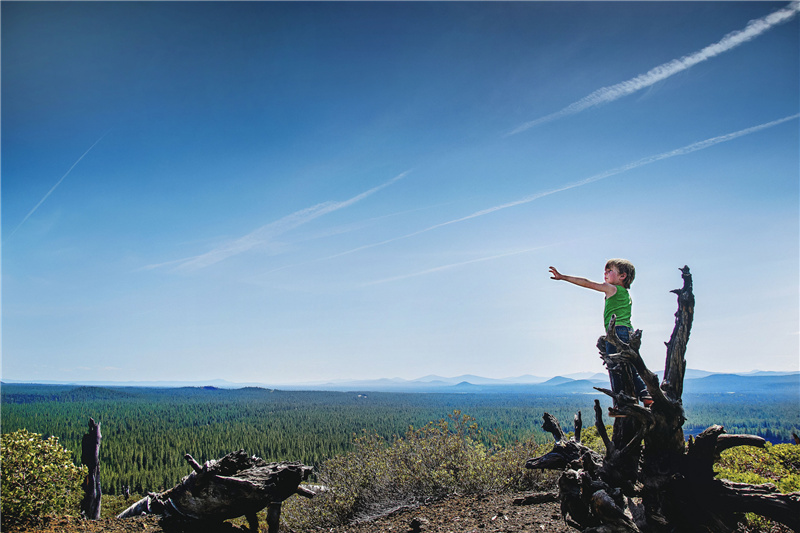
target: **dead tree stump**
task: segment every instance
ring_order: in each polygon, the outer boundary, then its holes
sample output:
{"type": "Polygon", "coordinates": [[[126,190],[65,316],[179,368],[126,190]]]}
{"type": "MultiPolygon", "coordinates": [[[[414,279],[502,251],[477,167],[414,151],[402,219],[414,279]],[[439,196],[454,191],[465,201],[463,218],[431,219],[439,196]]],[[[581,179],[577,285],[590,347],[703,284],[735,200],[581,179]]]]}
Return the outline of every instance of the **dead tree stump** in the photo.
{"type": "Polygon", "coordinates": [[[88,471],[87,475],[82,484],[84,492],[84,497],[81,503],[81,513],[83,517],[92,520],[98,520],[100,516],[102,494],[101,489],[99,466],[99,452],[101,440],[100,423],[96,423],[91,417],[89,420],[89,431],[82,437],[81,457],[81,461],[83,465],[87,466],[88,471]]]}
{"type": "Polygon", "coordinates": [[[695,304],[689,267],[682,267],[683,288],[672,291],[679,297],[675,325],[668,343],[663,382],[647,368],[639,353],[642,331],[636,330],[627,344],[616,337],[613,317],[606,334],[614,345],[623,347],[619,354],[605,354],[605,335],[597,343],[606,365],[630,364],[638,371],[654,401],[648,409],[636,403],[632,378],[625,375],[623,391],[618,394],[606,389],[596,389],[614,398],[616,407],[609,408],[609,414],[615,418],[613,438],[608,438],[599,401],[595,400],[595,426],[607,449],[604,457],[580,443],[579,418],[576,418],[576,437],[568,439],[555,418],[545,412],[543,428],[552,434],[556,442],[550,453],[526,462],[527,468],[564,470],[558,483],[562,515],[572,526],[586,533],[649,532],[713,532],[726,533],[734,531],[742,513],[752,512],[787,525],[800,532],[800,493],[780,494],[773,484],[757,485],[737,484],[715,478],[713,466],[722,450],[741,445],[764,446],[765,441],[759,437],[747,435],[725,435],[722,426],[712,426],[692,440],[685,441],[682,427],[685,420],[682,399],[686,363],[685,354],[691,328],[695,304]]]}
{"type": "Polygon", "coordinates": [[[188,454],[184,456],[194,471],[183,479],[178,485],[162,493],[150,493],[117,516],[117,518],[127,518],[147,514],[156,514],[183,519],[217,522],[242,516],[247,518],[251,531],[258,531],[257,513],[268,507],[267,518],[270,533],[277,533],[282,502],[294,494],[311,497],[315,494],[299,485],[308,477],[313,468],[295,462],[269,463],[260,458],[248,455],[241,449],[220,459],[209,461],[201,466],[188,454]]]}

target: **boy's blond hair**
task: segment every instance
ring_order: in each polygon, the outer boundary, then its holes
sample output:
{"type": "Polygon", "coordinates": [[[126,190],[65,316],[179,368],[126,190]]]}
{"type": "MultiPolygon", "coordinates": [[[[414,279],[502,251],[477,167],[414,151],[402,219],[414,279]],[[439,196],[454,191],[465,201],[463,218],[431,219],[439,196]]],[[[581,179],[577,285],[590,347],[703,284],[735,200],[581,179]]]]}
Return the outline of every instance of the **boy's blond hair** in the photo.
{"type": "Polygon", "coordinates": [[[615,267],[620,274],[626,274],[623,284],[624,288],[629,289],[635,277],[635,268],[631,262],[625,259],[609,259],[606,264],[605,269],[615,267]]]}

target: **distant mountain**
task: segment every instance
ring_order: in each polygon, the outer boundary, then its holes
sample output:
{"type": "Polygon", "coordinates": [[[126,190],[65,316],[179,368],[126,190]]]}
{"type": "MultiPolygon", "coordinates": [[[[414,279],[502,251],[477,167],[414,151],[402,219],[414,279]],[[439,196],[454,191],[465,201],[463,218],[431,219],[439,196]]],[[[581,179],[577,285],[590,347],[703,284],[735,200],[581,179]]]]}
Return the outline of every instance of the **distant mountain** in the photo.
{"type": "Polygon", "coordinates": [[[607,374],[602,374],[590,372],[580,372],[576,373],[566,374],[562,376],[573,380],[596,379],[596,376],[600,376],[601,379],[607,379],[607,374]]]}
{"type": "Polygon", "coordinates": [[[781,394],[800,394],[800,373],[781,373],[774,375],[750,375],[724,374],[713,374],[702,378],[685,380],[683,390],[687,393],[723,393],[734,394],[739,393],[776,395],[781,394]]]}
{"type": "Polygon", "coordinates": [[[711,375],[714,373],[708,371],[693,369],[689,369],[687,368],[684,375],[686,379],[694,379],[703,378],[711,375]]]}
{"type": "Polygon", "coordinates": [[[487,378],[470,374],[453,377],[444,377],[436,375],[430,375],[406,382],[406,383],[415,382],[433,383],[440,382],[451,384],[458,384],[464,382],[481,385],[497,385],[508,384],[531,383],[540,383],[546,381],[548,378],[529,375],[507,378],[487,378]]]}
{"type": "Polygon", "coordinates": [[[766,371],[755,370],[745,373],[739,373],[736,375],[745,376],[784,376],[796,374],[796,372],[766,371]]]}
{"type": "MultiPolygon", "coordinates": [[[[591,373],[587,372],[554,377],[547,379],[530,376],[515,378],[494,379],[471,375],[464,375],[451,378],[433,375],[425,376],[416,380],[371,380],[331,383],[323,385],[305,386],[275,386],[274,388],[299,389],[404,392],[465,392],[488,393],[557,394],[583,394],[596,392],[594,387],[608,388],[608,375],[603,373],[591,373]],[[573,379],[573,378],[586,376],[582,379],[573,379]]],[[[706,393],[735,392],[789,394],[800,392],[800,372],[756,372],[748,375],[714,373],[702,370],[686,369],[684,388],[687,393],[706,393]]]]}
{"type": "Polygon", "coordinates": [[[443,380],[447,382],[451,382],[455,381],[457,384],[464,382],[472,384],[481,385],[494,385],[507,384],[510,382],[502,379],[490,378],[486,378],[478,376],[472,375],[463,375],[452,378],[446,379],[443,380]]]}
{"type": "Polygon", "coordinates": [[[560,376],[556,376],[542,383],[542,385],[551,386],[555,386],[570,382],[574,382],[576,380],[566,377],[560,376]]]}
{"type": "MultiPolygon", "coordinates": [[[[684,375],[685,379],[690,379],[703,378],[711,375],[715,373],[702,370],[692,369],[687,368],[684,375]]],[[[655,372],[659,377],[660,380],[663,379],[663,370],[658,370],[660,371],[655,372]]]]}
{"type": "Polygon", "coordinates": [[[428,383],[426,382],[439,381],[444,382],[448,381],[449,378],[444,378],[440,376],[436,375],[427,375],[412,381],[424,382],[428,383]]]}
{"type": "MultiPolygon", "coordinates": [[[[546,395],[595,393],[594,387],[608,387],[608,375],[604,373],[581,372],[562,376],[547,378],[529,375],[502,379],[468,375],[449,377],[430,375],[413,380],[397,378],[385,378],[370,380],[338,380],[292,384],[235,383],[220,379],[190,382],[182,381],[135,381],[121,382],[99,381],[65,381],[35,382],[42,384],[64,384],[100,387],[104,386],[173,388],[182,387],[212,387],[230,389],[253,387],[288,390],[430,393],[488,393],[539,394],[546,395]]],[[[684,391],[691,394],[710,393],[800,394],[800,372],[755,371],[742,374],[725,374],[687,368],[685,375],[684,391]]],[[[7,383],[32,383],[12,380],[3,380],[7,383]]]]}
{"type": "Polygon", "coordinates": [[[573,394],[591,394],[589,393],[601,394],[594,388],[599,386],[605,388],[609,388],[608,382],[603,383],[599,383],[596,381],[583,379],[581,380],[574,380],[557,385],[555,388],[558,392],[564,394],[568,393],[573,394]]]}

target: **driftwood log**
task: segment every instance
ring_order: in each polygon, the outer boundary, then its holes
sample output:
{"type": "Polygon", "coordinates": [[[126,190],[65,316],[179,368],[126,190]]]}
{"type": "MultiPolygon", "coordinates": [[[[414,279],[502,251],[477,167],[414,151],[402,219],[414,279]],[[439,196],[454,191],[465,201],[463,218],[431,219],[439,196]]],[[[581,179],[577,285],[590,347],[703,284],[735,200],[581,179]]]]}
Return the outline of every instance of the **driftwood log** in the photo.
{"type": "Polygon", "coordinates": [[[102,492],[101,489],[99,465],[99,452],[101,441],[100,423],[96,423],[91,417],[89,420],[89,431],[82,437],[81,456],[81,463],[87,467],[88,471],[87,475],[82,483],[82,487],[84,491],[84,497],[81,502],[81,513],[84,518],[97,521],[100,517],[102,492]]]}
{"type": "Polygon", "coordinates": [[[622,370],[624,386],[621,394],[600,388],[596,389],[614,398],[614,407],[609,408],[609,415],[614,417],[613,438],[607,435],[599,400],[595,400],[595,426],[606,447],[605,457],[580,443],[581,423],[579,412],[575,425],[575,437],[567,438],[555,417],[545,412],[543,428],[554,436],[555,445],[547,455],[527,460],[526,467],[536,469],[554,469],[563,471],[558,483],[562,514],[569,524],[585,533],[650,532],[733,532],[744,512],[754,512],[800,532],[800,493],[780,494],[773,484],[756,485],[738,484],[715,478],[713,466],[723,450],[740,445],[765,446],[764,438],[747,435],[726,435],[722,426],[712,426],[687,443],[683,432],[684,414],[682,399],[686,363],[685,356],[695,306],[690,268],[682,267],[683,288],[671,291],[679,296],[675,325],[668,343],[663,383],[647,368],[639,353],[642,332],[638,329],[627,344],[616,337],[613,318],[606,334],[615,346],[624,346],[618,354],[605,354],[605,335],[597,342],[605,365],[622,370]],[[643,379],[654,401],[648,409],[637,404],[628,364],[632,365],[643,379]]]}
{"type": "Polygon", "coordinates": [[[267,463],[263,459],[248,455],[241,449],[220,459],[209,461],[201,466],[188,454],[184,456],[194,471],[174,487],[162,493],[150,493],[117,516],[117,518],[127,518],[147,514],[159,514],[180,519],[220,522],[227,519],[246,516],[251,531],[258,531],[257,513],[268,507],[267,518],[270,533],[277,533],[280,519],[281,503],[294,494],[312,498],[315,494],[299,485],[308,477],[313,468],[299,463],[267,463]]]}

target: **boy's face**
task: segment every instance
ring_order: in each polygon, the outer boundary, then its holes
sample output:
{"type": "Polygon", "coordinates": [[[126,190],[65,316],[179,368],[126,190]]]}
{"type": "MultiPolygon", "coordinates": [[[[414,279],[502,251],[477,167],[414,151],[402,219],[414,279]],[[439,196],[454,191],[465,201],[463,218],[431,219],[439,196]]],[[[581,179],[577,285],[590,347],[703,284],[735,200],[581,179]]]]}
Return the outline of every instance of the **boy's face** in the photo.
{"type": "Polygon", "coordinates": [[[605,269],[604,278],[605,282],[613,285],[622,286],[625,284],[623,282],[627,275],[628,274],[620,274],[617,267],[612,267],[605,269]]]}

